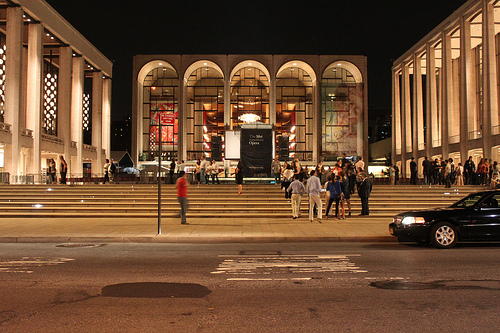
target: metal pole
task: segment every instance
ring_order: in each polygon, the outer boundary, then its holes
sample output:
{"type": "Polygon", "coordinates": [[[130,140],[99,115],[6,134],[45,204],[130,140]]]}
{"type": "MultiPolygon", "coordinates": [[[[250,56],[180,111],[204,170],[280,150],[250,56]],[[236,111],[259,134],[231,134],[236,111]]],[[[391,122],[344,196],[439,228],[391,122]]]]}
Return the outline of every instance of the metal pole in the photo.
{"type": "Polygon", "coordinates": [[[161,234],[161,175],[162,145],[162,128],[161,117],[159,116],[159,133],[158,164],[158,175],[157,179],[158,189],[158,234],[161,234]]]}

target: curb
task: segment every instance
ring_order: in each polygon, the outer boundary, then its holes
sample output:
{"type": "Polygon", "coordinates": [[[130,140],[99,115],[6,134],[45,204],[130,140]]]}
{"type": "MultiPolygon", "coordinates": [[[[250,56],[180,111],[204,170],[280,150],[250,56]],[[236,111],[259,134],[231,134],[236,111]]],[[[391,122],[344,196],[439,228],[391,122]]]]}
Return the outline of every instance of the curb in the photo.
{"type": "Polygon", "coordinates": [[[104,237],[88,236],[66,237],[62,236],[44,237],[37,236],[31,237],[24,236],[18,237],[0,237],[0,243],[183,243],[206,244],[237,243],[282,243],[325,242],[397,242],[397,238],[392,236],[363,236],[357,237],[353,236],[331,237],[172,237],[160,235],[147,237],[141,236],[137,237],[131,236],[104,237]]]}

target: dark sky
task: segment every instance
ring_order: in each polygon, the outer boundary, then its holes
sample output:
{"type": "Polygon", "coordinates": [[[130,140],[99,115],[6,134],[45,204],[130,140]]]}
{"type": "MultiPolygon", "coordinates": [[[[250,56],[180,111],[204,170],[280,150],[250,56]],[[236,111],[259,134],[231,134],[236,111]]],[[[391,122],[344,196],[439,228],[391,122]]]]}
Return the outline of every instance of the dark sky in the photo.
{"type": "Polygon", "coordinates": [[[112,108],[113,120],[120,120],[131,114],[132,68],[132,56],[138,54],[342,54],[364,55],[368,56],[368,79],[369,105],[375,108],[391,108],[391,62],[400,56],[463,4],[467,0],[359,0],[325,1],[309,0],[301,1],[281,0],[253,1],[238,0],[226,1],[155,0],[45,0],[52,6],[106,56],[114,62],[113,73],[113,93],[112,108]]]}

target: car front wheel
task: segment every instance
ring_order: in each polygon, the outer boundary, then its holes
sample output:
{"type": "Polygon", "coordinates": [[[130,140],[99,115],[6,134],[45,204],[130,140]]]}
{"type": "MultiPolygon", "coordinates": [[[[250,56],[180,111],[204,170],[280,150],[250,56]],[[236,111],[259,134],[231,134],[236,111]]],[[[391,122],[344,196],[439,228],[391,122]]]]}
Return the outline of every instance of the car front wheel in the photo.
{"type": "Polygon", "coordinates": [[[444,249],[451,248],[455,246],[458,240],[458,233],[456,227],[452,224],[448,222],[440,222],[433,226],[431,230],[430,238],[432,245],[438,248],[444,249]]]}

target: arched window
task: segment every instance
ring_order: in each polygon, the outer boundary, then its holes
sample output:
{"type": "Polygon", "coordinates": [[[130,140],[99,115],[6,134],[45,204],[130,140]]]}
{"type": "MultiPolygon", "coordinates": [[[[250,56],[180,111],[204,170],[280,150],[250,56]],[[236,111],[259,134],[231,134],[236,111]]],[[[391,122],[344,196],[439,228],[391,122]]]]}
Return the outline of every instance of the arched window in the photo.
{"type": "MultiPolygon", "coordinates": [[[[322,154],[324,159],[328,160],[339,156],[343,153],[350,156],[362,155],[363,151],[362,125],[363,113],[363,83],[359,80],[361,76],[358,70],[354,73],[339,64],[330,66],[323,74],[321,85],[322,121],[322,154]]],[[[353,65],[349,63],[355,69],[353,65]]]]}
{"type": "Polygon", "coordinates": [[[231,127],[233,128],[245,123],[257,121],[264,123],[269,123],[269,81],[267,76],[259,69],[255,67],[244,67],[236,72],[231,79],[231,127]]]}
{"type": "Polygon", "coordinates": [[[149,139],[144,141],[149,143],[149,147],[143,151],[149,153],[149,159],[153,158],[159,149],[159,140],[160,142],[159,127],[160,121],[162,121],[162,131],[161,140],[163,156],[166,159],[176,158],[178,149],[178,112],[179,82],[177,73],[171,68],[163,67],[159,67],[150,71],[144,80],[143,117],[144,125],[143,129],[149,131],[142,134],[149,139]]]}
{"type": "Polygon", "coordinates": [[[215,68],[206,66],[193,71],[188,77],[186,90],[187,100],[187,152],[187,159],[192,160],[199,159],[202,154],[208,157],[212,157],[211,151],[212,145],[212,138],[223,141],[224,135],[224,82],[222,74],[215,68]]]}
{"type": "MultiPolygon", "coordinates": [[[[303,69],[296,67],[289,67],[281,71],[278,75],[276,83],[276,136],[288,136],[290,157],[302,160],[312,160],[312,137],[313,101],[313,84],[310,75],[303,69]]],[[[279,150],[279,144],[275,145],[279,150]]]]}

